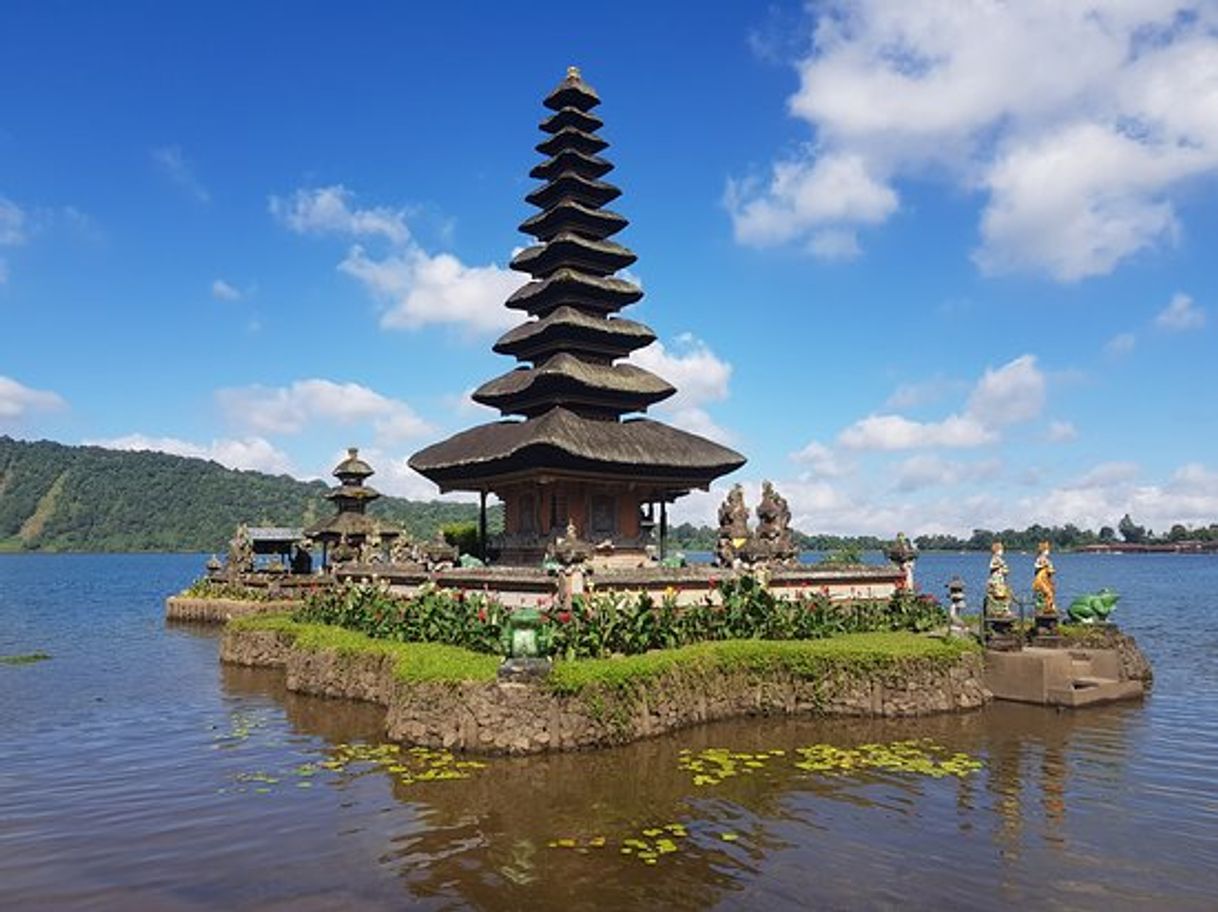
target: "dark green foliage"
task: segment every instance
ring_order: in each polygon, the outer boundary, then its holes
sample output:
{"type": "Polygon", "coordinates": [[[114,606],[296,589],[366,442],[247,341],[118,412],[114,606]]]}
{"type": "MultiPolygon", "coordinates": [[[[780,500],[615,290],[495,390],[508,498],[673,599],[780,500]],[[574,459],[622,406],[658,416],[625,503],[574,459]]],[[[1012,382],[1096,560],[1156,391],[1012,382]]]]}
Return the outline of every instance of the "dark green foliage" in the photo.
{"type": "MultiPolygon", "coordinates": [[[[699,642],[748,639],[781,640],[816,639],[848,633],[897,630],[924,631],[946,623],[946,612],[932,596],[899,593],[888,601],[839,603],[815,593],[792,599],[777,598],[752,575],[719,582],[700,603],[678,606],[673,592],[656,601],[648,593],[594,592],[575,597],[570,611],[542,600],[539,638],[544,653],[568,659],[639,654],[658,649],[671,649],[699,642]]],[[[339,587],[310,596],[295,616],[298,621],[344,627],[376,638],[410,642],[437,642],[493,654],[501,650],[501,634],[508,610],[491,597],[427,586],[411,599],[394,596],[377,586],[364,584],[339,587]]]]}
{"type": "Polygon", "coordinates": [[[466,522],[446,523],[440,527],[445,539],[450,545],[456,545],[460,554],[478,556],[481,550],[479,539],[478,525],[476,521],[466,522]]]}
{"type": "MultiPolygon", "coordinates": [[[[0,435],[0,550],[34,549],[104,551],[222,551],[238,523],[302,527],[331,514],[335,508],[323,498],[328,488],[324,481],[303,482],[290,477],[227,469],[213,462],[152,452],[125,452],[93,447],[72,447],[46,441],[24,442],[0,435]]],[[[386,497],[373,504],[371,512],[398,523],[416,538],[429,538],[445,523],[477,521],[475,505],[434,502],[424,503],[386,497]]],[[[501,509],[491,513],[491,524],[501,524],[501,509]]]]}
{"type": "Polygon", "coordinates": [[[404,642],[427,642],[442,643],[484,653],[499,653],[501,628],[506,611],[499,602],[487,596],[426,586],[412,599],[392,596],[379,586],[368,584],[350,584],[323,591],[307,597],[304,605],[294,616],[296,620],[307,623],[332,625],[362,632],[374,638],[404,642]]]}

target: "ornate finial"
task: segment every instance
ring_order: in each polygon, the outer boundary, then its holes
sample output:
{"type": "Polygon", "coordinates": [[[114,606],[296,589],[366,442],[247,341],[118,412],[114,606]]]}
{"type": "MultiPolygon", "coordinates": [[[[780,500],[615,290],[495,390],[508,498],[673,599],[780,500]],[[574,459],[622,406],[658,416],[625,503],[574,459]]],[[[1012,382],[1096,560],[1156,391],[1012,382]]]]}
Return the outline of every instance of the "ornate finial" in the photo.
{"type": "Polygon", "coordinates": [[[579,80],[581,77],[581,72],[578,66],[570,65],[567,69],[567,80],[579,80]]]}
{"type": "Polygon", "coordinates": [[[347,451],[349,458],[356,458],[358,455],[358,447],[349,447],[347,451]]]}

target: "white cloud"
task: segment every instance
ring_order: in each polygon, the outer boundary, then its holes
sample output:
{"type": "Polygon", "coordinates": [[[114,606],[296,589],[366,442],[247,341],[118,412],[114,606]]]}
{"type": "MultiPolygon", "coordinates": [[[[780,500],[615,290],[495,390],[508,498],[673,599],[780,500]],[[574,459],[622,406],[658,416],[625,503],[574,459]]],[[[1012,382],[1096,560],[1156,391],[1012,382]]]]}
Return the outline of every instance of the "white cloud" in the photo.
{"type": "Polygon", "coordinates": [[[521,275],[495,265],[469,267],[449,253],[431,255],[416,246],[378,258],[369,256],[362,246],[355,245],[337,268],[357,279],[385,306],[380,325],[388,328],[417,329],[430,324],[456,323],[478,331],[504,330],[520,322],[522,314],[504,307],[505,300],[527,280],[521,275]]]}
{"type": "Polygon", "coordinates": [[[1078,432],[1074,424],[1068,421],[1054,420],[1049,425],[1046,431],[1046,438],[1049,442],[1056,443],[1061,443],[1070,442],[1078,438],[1078,432]]]}
{"type": "Polygon", "coordinates": [[[885,407],[899,410],[925,405],[936,401],[952,392],[967,388],[967,384],[940,376],[926,381],[900,384],[884,403],[885,407]]]}
{"type": "Polygon", "coordinates": [[[270,196],[269,207],[273,216],[292,231],[301,234],[325,234],[329,233],[359,237],[379,236],[400,245],[410,240],[405,210],[396,210],[385,207],[357,208],[353,206],[354,194],[342,184],[318,188],[298,189],[288,198],[270,196]]]}
{"type": "Polygon", "coordinates": [[[87,440],[83,444],[118,450],[135,451],[151,451],[214,461],[229,468],[253,470],[274,474],[294,474],[290,459],[264,438],[253,436],[237,439],[217,439],[208,444],[201,444],[171,437],[156,437],[136,433],[114,438],[87,440]]]}
{"type": "Polygon", "coordinates": [[[199,202],[204,203],[210,202],[210,193],[197,177],[192,166],[185,158],[180,147],[175,145],[154,148],[150,154],[156,167],[170,180],[199,202]]]}
{"type": "Polygon", "coordinates": [[[1105,352],[1112,357],[1120,357],[1129,353],[1136,347],[1136,335],[1131,332],[1124,332],[1118,334],[1110,339],[1105,346],[1105,352]]]}
{"type": "Polygon", "coordinates": [[[966,413],[988,427],[998,427],[1030,420],[1039,414],[1044,405],[1046,393],[1046,379],[1036,364],[1035,355],[1023,355],[997,369],[987,369],[970,396],[966,413]]]}
{"type": "Polygon", "coordinates": [[[678,336],[673,350],[668,349],[660,339],[631,354],[627,361],[656,374],[678,389],[675,395],[651,408],[665,420],[675,426],[725,444],[735,441],[732,432],[718,424],[704,407],[710,403],[725,400],[729,394],[729,386],[733,368],[730,363],[720,358],[702,341],[686,332],[678,336]]]}
{"type": "Polygon", "coordinates": [[[858,249],[853,232],[840,226],[876,224],[886,220],[899,206],[894,190],[876,181],[868,174],[863,159],[857,155],[823,155],[816,158],[810,149],[803,158],[775,163],[766,190],[759,192],[756,182],[729,182],[725,202],[733,218],[736,239],[742,243],[761,247],[788,242],[815,229],[839,225],[832,232],[814,231],[810,244],[811,252],[819,254],[851,254],[858,249]]]}
{"type": "Polygon", "coordinates": [[[1206,314],[1203,308],[1196,305],[1191,296],[1181,293],[1176,293],[1173,297],[1167,307],[1156,316],[1155,323],[1157,327],[1171,331],[1187,331],[1198,330],[1204,327],[1206,323],[1206,314]]]}
{"type": "Polygon", "coordinates": [[[11,378],[0,375],[0,422],[5,423],[16,422],[35,412],[57,411],[66,407],[66,401],[58,394],[52,391],[32,389],[11,378]]]}
{"type": "Polygon", "coordinates": [[[0,246],[18,246],[26,241],[26,215],[23,209],[10,199],[0,196],[0,246]]]}
{"type": "Polygon", "coordinates": [[[918,421],[894,414],[873,414],[857,421],[839,434],[837,442],[848,450],[895,450],[921,448],[969,448],[994,443],[1000,439],[1000,430],[1009,425],[1025,422],[1037,417],[1043,408],[1046,396],[1046,380],[1033,355],[1023,355],[996,369],[988,369],[973,387],[963,413],[950,415],[939,421],[918,421]]]}
{"type": "Polygon", "coordinates": [[[976,462],[969,462],[946,460],[934,454],[916,454],[902,461],[896,468],[896,491],[909,492],[931,487],[959,485],[968,482],[986,481],[998,477],[1003,467],[1001,460],[989,459],[976,462]]]}
{"type": "Polygon", "coordinates": [[[805,465],[812,475],[827,478],[834,478],[847,474],[850,470],[837,453],[832,449],[817,441],[813,440],[800,450],[790,455],[795,462],[805,465]]]}
{"type": "Polygon", "coordinates": [[[239,289],[222,279],[218,278],[213,281],[211,288],[211,293],[214,299],[222,301],[237,301],[242,299],[243,295],[239,289]]]}
{"type": "Polygon", "coordinates": [[[297,434],[314,422],[327,422],[345,426],[370,421],[379,439],[388,442],[399,441],[431,434],[433,430],[407,403],[385,396],[357,383],[338,383],[327,379],[313,378],[297,381],[286,387],[254,386],[224,389],[217,392],[217,398],[227,417],[236,425],[269,434],[297,434]]]}
{"type": "Polygon", "coordinates": [[[1173,241],[1180,229],[1176,203],[1188,180],[1218,172],[1218,7],[1208,0],[1138,0],[1120,3],[1040,1],[947,3],[940,0],[832,0],[814,7],[811,50],[796,63],[801,85],[789,101],[791,114],[807,123],[816,137],[798,154],[774,165],[768,181],[729,181],[725,198],[739,242],[762,246],[802,241],[815,252],[815,238],[828,228],[847,231],[882,222],[898,210],[897,182],[907,178],[942,180],[981,197],[983,208],[976,262],[987,273],[1031,269],[1067,282],[1106,273],[1140,250],[1173,241]]]}
{"type": "Polygon", "coordinates": [[[856,422],[839,434],[838,442],[847,449],[866,450],[895,450],[927,447],[968,448],[995,442],[1000,438],[996,432],[986,427],[974,418],[966,415],[952,415],[939,422],[920,422],[897,415],[871,415],[856,422]]]}
{"type": "Polygon", "coordinates": [[[496,265],[468,266],[451,253],[430,253],[414,240],[409,229],[406,210],[381,207],[356,207],[354,194],[342,185],[297,190],[288,198],[271,196],[269,206],[272,215],[290,230],[302,234],[331,234],[353,238],[381,239],[390,245],[385,253],[371,253],[361,244],[352,245],[337,269],[359,281],[383,307],[381,325],[386,328],[415,330],[431,324],[457,324],[479,332],[502,330],[519,322],[520,314],[504,307],[505,300],[527,280],[524,276],[496,265]]]}

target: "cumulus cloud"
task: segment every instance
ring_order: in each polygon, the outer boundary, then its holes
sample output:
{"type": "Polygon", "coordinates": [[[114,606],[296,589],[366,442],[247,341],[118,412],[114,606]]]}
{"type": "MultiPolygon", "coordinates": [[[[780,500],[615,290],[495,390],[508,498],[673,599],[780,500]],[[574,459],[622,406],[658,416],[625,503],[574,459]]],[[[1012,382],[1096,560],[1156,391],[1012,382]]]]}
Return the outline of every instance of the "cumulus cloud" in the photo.
{"type": "Polygon", "coordinates": [[[857,450],[895,450],[921,448],[968,448],[993,443],[1000,439],[1000,430],[1009,425],[1026,422],[1038,416],[1043,408],[1046,396],[1046,380],[1033,355],[1023,355],[996,369],[988,369],[973,387],[963,413],[950,415],[939,421],[917,421],[895,414],[869,415],[843,430],[837,438],[840,446],[857,450]]]}
{"type": "Polygon", "coordinates": [[[226,416],[235,424],[258,432],[272,434],[298,434],[315,422],[338,424],[345,426],[365,422],[371,423],[379,439],[386,442],[400,441],[430,434],[434,431],[407,403],[385,396],[357,383],[338,383],[327,379],[314,378],[296,381],[287,387],[251,386],[217,391],[217,399],[226,416]]]}
{"type": "Polygon", "coordinates": [[[519,315],[504,308],[505,299],[526,281],[525,277],[494,264],[469,266],[452,254],[427,252],[410,234],[407,210],[380,206],[359,207],[352,192],[341,184],[318,188],[299,189],[287,197],[271,196],[269,206],[271,214],[288,229],[299,234],[330,234],[360,240],[379,240],[389,248],[371,252],[364,243],[353,244],[336,268],[360,282],[382,306],[381,325],[386,328],[415,330],[432,324],[454,324],[479,332],[502,330],[519,321],[519,315]]]}
{"type": "Polygon", "coordinates": [[[1204,327],[1206,323],[1206,314],[1203,308],[1196,305],[1191,296],[1181,293],[1177,293],[1172,298],[1168,306],[1155,317],[1155,325],[1161,329],[1178,332],[1198,330],[1204,327]]]}
{"type": "Polygon", "coordinates": [[[380,324],[386,328],[418,329],[430,324],[454,323],[479,331],[503,330],[519,322],[522,315],[505,307],[503,302],[526,281],[522,276],[493,264],[485,266],[467,266],[448,252],[432,255],[415,246],[380,257],[370,256],[362,246],[355,245],[339,265],[341,271],[359,280],[384,306],[380,324]]]}
{"type": "Polygon", "coordinates": [[[354,205],[354,194],[342,184],[325,187],[297,189],[290,197],[271,196],[269,203],[271,214],[290,230],[300,234],[325,234],[330,233],[360,237],[379,236],[396,243],[406,243],[411,237],[406,220],[406,210],[383,207],[360,208],[354,205]]]}
{"type": "Polygon", "coordinates": [[[229,468],[261,471],[272,474],[293,474],[293,468],[289,458],[264,438],[253,436],[237,439],[217,439],[208,444],[202,444],[171,437],[158,437],[136,433],[113,438],[85,440],[84,444],[125,451],[150,451],[214,461],[229,468]]]}
{"type": "Polygon", "coordinates": [[[811,50],[795,63],[801,84],[789,101],[790,113],[809,125],[815,138],[796,155],[775,163],[766,180],[730,180],[724,197],[739,242],[761,246],[799,242],[815,253],[827,229],[852,237],[858,228],[882,223],[899,209],[898,183],[905,178],[938,179],[979,195],[983,205],[974,260],[984,272],[1036,271],[1066,282],[1106,273],[1142,249],[1174,241],[1180,230],[1177,202],[1187,181],[1218,172],[1218,8],[1205,0],[1142,0],[1130,3],[980,0],[966,4],[930,0],[831,0],[814,8],[811,50]]]}
{"type": "Polygon", "coordinates": [[[211,288],[212,297],[217,300],[224,301],[238,301],[244,296],[239,289],[222,279],[218,278],[213,281],[211,288]]]}
{"type": "Polygon", "coordinates": [[[996,458],[973,462],[947,460],[935,454],[916,454],[902,461],[896,468],[896,491],[909,492],[931,487],[957,485],[967,482],[987,481],[999,476],[1003,467],[1002,461],[996,458]]]}
{"type": "Polygon", "coordinates": [[[732,365],[719,357],[702,341],[686,333],[677,337],[675,346],[671,350],[660,340],[632,353],[627,361],[658,375],[677,388],[677,394],[651,408],[668,422],[683,429],[722,443],[732,443],[734,435],[716,422],[705,408],[708,404],[728,398],[732,365]]]}
{"type": "Polygon", "coordinates": [[[841,459],[840,455],[831,448],[817,441],[813,440],[800,450],[790,455],[793,460],[805,467],[811,477],[835,478],[847,474],[850,470],[846,463],[841,459]]]}
{"type": "Polygon", "coordinates": [[[151,149],[151,158],[157,169],[167,178],[199,203],[209,203],[210,193],[197,177],[192,165],[184,156],[180,147],[173,145],[151,149]]]}
{"type": "Polygon", "coordinates": [[[66,401],[58,394],[51,391],[34,389],[6,376],[0,375],[0,423],[14,423],[34,413],[60,410],[66,407],[66,401]]]}

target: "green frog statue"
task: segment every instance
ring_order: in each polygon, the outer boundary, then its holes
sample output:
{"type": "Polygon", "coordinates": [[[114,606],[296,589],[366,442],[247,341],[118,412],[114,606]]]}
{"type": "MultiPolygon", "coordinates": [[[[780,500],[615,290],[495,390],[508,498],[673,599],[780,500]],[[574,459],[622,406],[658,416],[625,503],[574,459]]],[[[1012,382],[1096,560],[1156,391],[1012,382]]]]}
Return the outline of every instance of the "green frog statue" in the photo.
{"type": "Polygon", "coordinates": [[[1076,623],[1089,624],[1106,623],[1109,615],[1115,608],[1120,596],[1112,589],[1106,587],[1097,592],[1081,595],[1073,600],[1068,609],[1068,613],[1071,620],[1076,623]]]}

